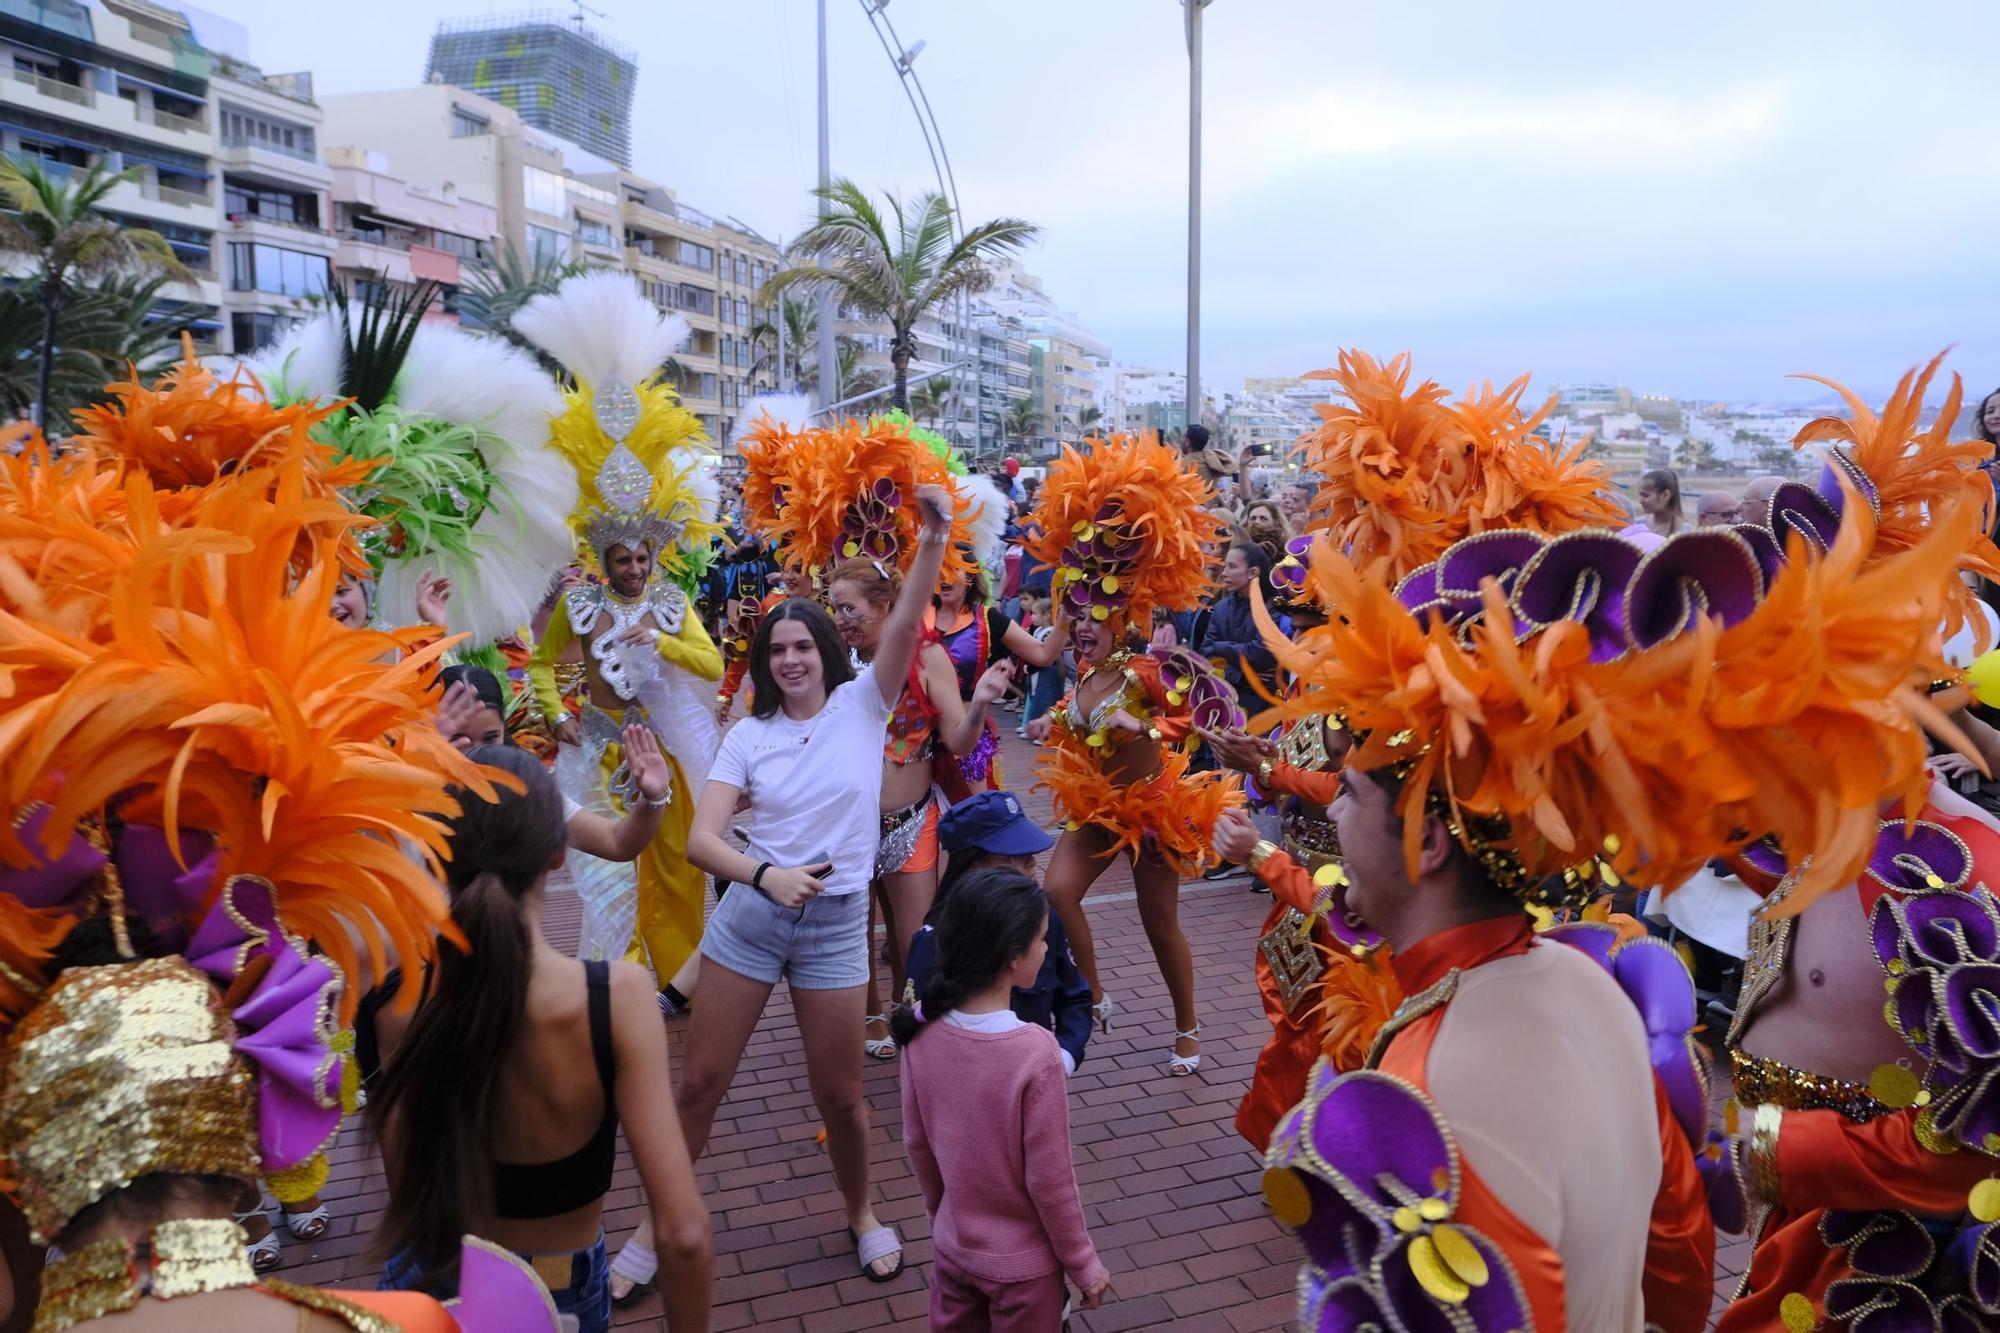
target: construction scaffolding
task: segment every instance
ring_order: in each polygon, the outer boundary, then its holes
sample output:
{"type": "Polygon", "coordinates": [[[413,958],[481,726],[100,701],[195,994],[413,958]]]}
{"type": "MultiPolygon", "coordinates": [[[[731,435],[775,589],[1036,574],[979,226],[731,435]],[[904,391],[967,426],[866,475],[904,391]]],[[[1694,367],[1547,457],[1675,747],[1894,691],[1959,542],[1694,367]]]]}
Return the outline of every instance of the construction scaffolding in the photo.
{"type": "Polygon", "coordinates": [[[425,77],[477,93],[514,110],[528,123],[622,166],[631,166],[631,110],[637,69],[635,53],[584,25],[580,11],[571,17],[552,10],[441,21],[433,37],[425,77]]]}

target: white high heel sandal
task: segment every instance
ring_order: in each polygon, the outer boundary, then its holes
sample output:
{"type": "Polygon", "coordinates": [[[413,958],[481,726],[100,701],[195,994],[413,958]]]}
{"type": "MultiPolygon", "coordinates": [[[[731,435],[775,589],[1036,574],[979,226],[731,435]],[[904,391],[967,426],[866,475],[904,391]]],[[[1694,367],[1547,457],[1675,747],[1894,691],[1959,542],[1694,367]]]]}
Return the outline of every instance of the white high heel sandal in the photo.
{"type": "MultiPolygon", "coordinates": [[[[1168,1071],[1171,1076],[1188,1076],[1194,1074],[1199,1068],[1201,1056],[1198,1052],[1189,1056],[1183,1056],[1177,1053],[1171,1055],[1168,1064],[1168,1071]]],[[[1175,1034],[1177,1040],[1183,1039],[1199,1041],[1200,1025],[1198,1022],[1191,1030],[1183,1031],[1177,1030],[1175,1034]]]]}

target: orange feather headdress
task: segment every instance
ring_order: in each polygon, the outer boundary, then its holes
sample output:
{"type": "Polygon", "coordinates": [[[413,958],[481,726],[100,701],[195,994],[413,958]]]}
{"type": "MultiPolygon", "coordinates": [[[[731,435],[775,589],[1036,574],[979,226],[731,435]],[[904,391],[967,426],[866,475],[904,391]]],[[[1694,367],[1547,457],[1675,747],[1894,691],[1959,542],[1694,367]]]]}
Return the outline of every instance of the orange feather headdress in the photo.
{"type": "MultiPolygon", "coordinates": [[[[877,416],[864,423],[850,418],[836,427],[790,426],[766,412],[748,427],[739,448],[747,464],[741,492],[749,526],[775,545],[788,568],[805,573],[820,588],[835,564],[850,558],[874,559],[901,573],[915,557],[915,538],[922,525],[916,495],[923,484],[961,490],[948,458],[911,434],[905,421],[877,416]]],[[[960,493],[943,577],[968,576],[977,568],[971,556],[973,503],[960,493]]]]}
{"type": "Polygon", "coordinates": [[[1413,874],[1425,809],[1440,809],[1460,841],[1492,869],[1497,858],[1516,868],[1525,896],[1558,893],[1551,881],[1596,858],[1638,884],[1672,888],[1706,860],[1770,833],[1809,864],[1786,911],[1854,877],[1870,852],[1884,794],[1920,796],[1926,784],[1924,725],[1943,722],[1919,689],[1939,648],[1937,628],[1953,565],[1980,519],[1973,506],[1946,499],[1916,546],[1870,562],[1875,524],[1849,484],[1848,516],[1822,558],[1796,536],[1767,584],[1754,547],[1736,531],[1711,529],[1676,537],[1649,555],[1609,534],[1579,533],[1555,539],[1498,532],[1464,540],[1391,592],[1322,540],[1313,553],[1313,575],[1342,616],[1290,643],[1258,609],[1267,642],[1300,689],[1265,718],[1337,714],[1362,738],[1346,762],[1359,771],[1389,770],[1403,781],[1397,804],[1413,874]]]}
{"type": "MultiPolygon", "coordinates": [[[[1961,378],[1954,372],[1945,402],[1929,428],[1918,428],[1927,391],[1946,353],[1941,353],[1924,366],[1907,371],[1879,414],[1843,385],[1815,374],[1798,376],[1829,386],[1846,402],[1851,418],[1822,417],[1805,425],[1794,438],[1794,449],[1826,442],[1831,458],[1816,493],[1831,501],[1834,467],[1863,483],[1878,514],[1872,559],[1912,548],[1926,539],[1939,505],[1955,500],[1980,509],[1988,518],[1969,533],[1955,566],[1961,572],[2000,582],[2000,553],[1989,538],[1994,488],[1980,465],[1993,459],[1994,446],[1980,439],[1951,441],[1962,398],[1961,378]]],[[[1953,634],[1968,620],[1978,628],[1979,650],[1985,650],[1985,617],[1975,610],[1976,591],[1955,578],[1948,589],[1945,634],[1953,634]]],[[[1782,527],[1789,501],[1821,510],[1800,487],[1786,486],[1775,496],[1769,513],[1751,517],[1772,527],[1782,527]]],[[[1810,525],[1792,521],[1810,534],[1810,525]]]]}
{"type": "Polygon", "coordinates": [[[1032,521],[1037,533],[1025,543],[1036,559],[1055,567],[1051,591],[1071,615],[1144,628],[1155,609],[1192,609],[1211,586],[1210,564],[1228,529],[1204,507],[1215,498],[1208,484],[1189,461],[1154,437],[1114,435],[1086,442],[1087,453],[1068,446],[1046,474],[1032,521]]]}
{"type": "Polygon", "coordinates": [[[1297,445],[1307,465],[1323,477],[1312,505],[1314,527],[1323,529],[1371,579],[1392,581],[1431,561],[1464,536],[1495,529],[1521,529],[1553,535],[1595,525],[1620,526],[1622,512],[1603,494],[1611,481],[1597,465],[1582,461],[1583,441],[1565,452],[1533,434],[1553,407],[1553,397],[1532,415],[1521,413],[1526,375],[1497,391],[1488,383],[1450,404],[1442,387],[1428,379],[1411,388],[1411,362],[1406,352],[1383,364],[1361,351],[1342,350],[1337,366],[1306,377],[1335,381],[1351,403],[1315,406],[1322,423],[1297,445]]]}

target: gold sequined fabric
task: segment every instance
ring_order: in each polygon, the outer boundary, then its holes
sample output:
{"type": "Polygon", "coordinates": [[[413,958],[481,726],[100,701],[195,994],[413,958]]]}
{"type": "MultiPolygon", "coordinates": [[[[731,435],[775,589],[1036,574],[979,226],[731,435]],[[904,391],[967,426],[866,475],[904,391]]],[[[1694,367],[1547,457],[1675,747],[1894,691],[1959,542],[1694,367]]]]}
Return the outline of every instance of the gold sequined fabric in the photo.
{"type": "Polygon", "coordinates": [[[1799,1069],[1771,1059],[1752,1056],[1738,1047],[1730,1047],[1734,1096],[1742,1105],[1768,1104],[1789,1111],[1824,1109],[1835,1111],[1856,1123],[1864,1123],[1888,1112],[1889,1108],[1872,1096],[1865,1086],[1799,1069]]]}
{"type": "Polygon", "coordinates": [[[245,1232],[230,1219],[184,1219],[161,1223],[152,1229],[148,1244],[136,1244],[122,1237],[101,1240],[54,1262],[45,1269],[33,1333],[53,1333],[119,1311],[131,1309],[147,1294],[161,1300],[254,1286],[258,1280],[247,1258],[245,1232]]]}
{"type": "Polygon", "coordinates": [[[254,1075],[232,1049],[236,1031],[209,979],[180,957],[69,970],[16,1030],[0,1092],[0,1146],[35,1241],[45,1244],[82,1209],[148,1173],[213,1174],[254,1182],[258,1179],[254,1075]]]}

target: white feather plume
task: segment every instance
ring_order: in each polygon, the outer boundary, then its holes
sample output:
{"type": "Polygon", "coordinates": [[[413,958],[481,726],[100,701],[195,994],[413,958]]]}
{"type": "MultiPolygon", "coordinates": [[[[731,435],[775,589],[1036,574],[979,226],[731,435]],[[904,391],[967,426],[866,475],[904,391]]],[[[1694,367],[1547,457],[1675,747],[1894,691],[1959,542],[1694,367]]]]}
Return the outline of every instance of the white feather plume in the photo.
{"type": "Polygon", "coordinates": [[[392,400],[404,413],[472,426],[504,438],[517,449],[546,450],[551,421],[564,410],[564,400],[549,377],[531,355],[497,339],[466,332],[452,325],[422,325],[416,332],[395,385],[392,400]]]}
{"type": "Polygon", "coordinates": [[[611,270],[598,270],[567,278],[554,293],[531,299],[513,318],[514,329],[554,357],[580,379],[594,385],[616,380],[635,385],[657,373],[666,359],[686,342],[690,327],[682,316],[664,314],[641,293],[631,275],[611,270]]]}
{"type": "Polygon", "coordinates": [[[788,431],[796,433],[806,428],[812,415],[811,401],[805,394],[771,393],[753,398],[743,410],[740,420],[744,425],[754,425],[761,417],[768,416],[774,425],[788,431]]]}
{"type": "Polygon", "coordinates": [[[720,509],[721,489],[715,457],[686,447],[675,449],[669,456],[673,466],[683,474],[688,491],[696,500],[698,517],[707,521],[717,521],[720,509]]]}
{"type": "Polygon", "coordinates": [[[974,556],[978,563],[991,570],[1000,567],[1004,558],[1002,536],[1009,513],[1009,503],[994,481],[982,474],[970,474],[953,478],[953,487],[958,497],[972,501],[972,508],[967,516],[974,556]]]}
{"type": "Polygon", "coordinates": [[[345,333],[336,312],[324,311],[295,327],[272,344],[241,360],[264,386],[270,401],[285,404],[314,400],[330,402],[339,396],[346,345],[345,333]]]}

